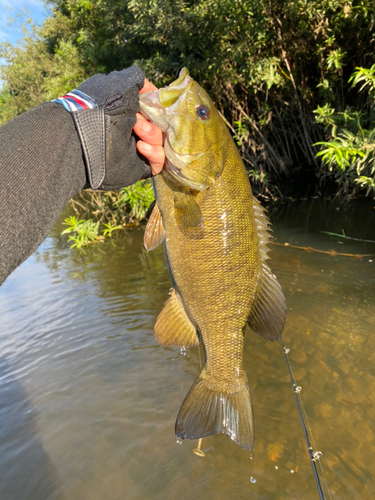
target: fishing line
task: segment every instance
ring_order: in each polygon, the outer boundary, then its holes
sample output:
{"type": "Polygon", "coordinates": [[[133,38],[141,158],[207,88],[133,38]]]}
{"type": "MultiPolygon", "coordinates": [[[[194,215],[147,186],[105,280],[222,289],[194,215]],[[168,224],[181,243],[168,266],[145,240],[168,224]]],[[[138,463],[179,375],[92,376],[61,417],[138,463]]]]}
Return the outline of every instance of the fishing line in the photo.
{"type": "MultiPolygon", "coordinates": [[[[288,356],[290,349],[286,348],[282,337],[281,339],[282,345],[291,381],[302,426],[310,459],[319,495],[321,500],[325,500],[325,498],[321,484],[316,462],[321,458],[321,452],[314,451],[311,445],[308,429],[309,428],[314,447],[315,445],[312,435],[311,428],[309,424],[307,415],[303,405],[302,400],[300,395],[301,387],[297,386],[293,375],[288,356]]],[[[330,499],[331,497],[328,486],[321,463],[320,462],[320,467],[329,497],[330,499]]]]}
{"type": "MultiPolygon", "coordinates": [[[[322,463],[322,459],[321,461],[320,458],[323,454],[320,452],[314,452],[314,457],[316,461],[319,465],[321,475],[323,478],[326,489],[326,491],[328,494],[330,500],[332,500],[332,499],[328,485],[325,475],[322,463]]],[[[298,392],[298,396],[302,411],[303,411],[304,418],[306,423],[307,423],[307,426],[311,440],[312,441],[313,449],[317,449],[314,439],[311,427],[309,422],[308,417],[301,398],[300,392],[298,392]]]]}

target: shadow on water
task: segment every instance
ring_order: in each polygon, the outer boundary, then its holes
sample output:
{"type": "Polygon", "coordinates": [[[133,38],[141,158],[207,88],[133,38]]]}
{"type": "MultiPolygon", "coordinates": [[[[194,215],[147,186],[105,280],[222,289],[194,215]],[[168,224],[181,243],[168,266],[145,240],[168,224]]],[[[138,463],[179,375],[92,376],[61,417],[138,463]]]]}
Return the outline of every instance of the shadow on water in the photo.
{"type": "Polygon", "coordinates": [[[50,459],[38,437],[36,421],[35,408],[25,392],[24,388],[13,374],[8,362],[5,357],[0,357],[0,441],[1,445],[0,462],[0,499],[5,500],[59,500],[63,498],[59,492],[59,481],[58,472],[50,459]]]}
{"type": "MultiPolygon", "coordinates": [[[[203,440],[204,459],[192,454],[197,442],[176,443],[173,426],[181,403],[203,364],[202,348],[193,348],[182,357],[177,349],[159,347],[153,337],[153,325],[171,286],[161,247],[148,254],[142,246],[143,228],[138,228],[83,252],[72,251],[61,236],[61,222],[35,255],[16,271],[0,290],[0,313],[2,321],[0,380],[8,380],[13,391],[1,393],[0,429],[4,436],[0,443],[1,487],[10,496],[0,495],[1,500],[50,499],[58,491],[63,500],[195,499],[314,500],[318,497],[280,342],[270,343],[250,331],[246,331],[245,362],[253,399],[257,442],[252,453],[233,444],[227,436],[213,436],[203,440]]],[[[375,363],[374,258],[357,260],[282,247],[272,247],[271,264],[287,298],[288,319],[284,337],[297,383],[303,387],[302,396],[331,491],[333,500],[371,500],[375,488],[372,472],[375,448],[375,363]]],[[[320,231],[342,232],[357,238],[375,239],[373,203],[340,206],[323,199],[269,207],[276,242],[350,253],[375,253],[375,245],[329,237],[320,231]]]]}

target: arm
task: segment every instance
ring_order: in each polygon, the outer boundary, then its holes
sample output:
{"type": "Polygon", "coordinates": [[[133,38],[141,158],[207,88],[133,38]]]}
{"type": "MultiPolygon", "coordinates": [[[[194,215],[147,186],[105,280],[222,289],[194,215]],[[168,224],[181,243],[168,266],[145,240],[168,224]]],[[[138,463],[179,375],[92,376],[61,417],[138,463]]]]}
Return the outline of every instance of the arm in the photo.
{"type": "MultiPolygon", "coordinates": [[[[54,103],[45,103],[23,114],[0,128],[0,170],[1,174],[0,191],[0,285],[8,275],[30,255],[34,252],[46,237],[66,203],[88,184],[87,171],[81,145],[72,116],[61,105],[54,103]]],[[[153,126],[147,131],[143,131],[140,117],[135,126],[135,131],[143,141],[138,141],[137,148],[149,161],[154,174],[161,170],[164,160],[161,132],[153,126]],[[151,150],[146,150],[147,145],[151,146],[151,150]]],[[[123,170],[121,164],[109,161],[103,185],[118,189],[128,184],[127,175],[129,165],[123,170]]],[[[135,139],[129,147],[134,148],[135,155],[135,139]]],[[[131,182],[135,181],[132,175],[131,182]]]]}

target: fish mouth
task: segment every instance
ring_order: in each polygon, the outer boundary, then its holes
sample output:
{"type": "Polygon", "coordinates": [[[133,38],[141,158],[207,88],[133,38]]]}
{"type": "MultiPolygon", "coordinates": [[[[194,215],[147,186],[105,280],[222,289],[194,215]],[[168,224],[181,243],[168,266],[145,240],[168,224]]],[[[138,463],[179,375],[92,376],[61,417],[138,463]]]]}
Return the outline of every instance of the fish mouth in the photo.
{"type": "Polygon", "coordinates": [[[204,153],[190,154],[181,154],[176,152],[171,145],[167,133],[165,133],[164,145],[166,160],[163,168],[168,175],[175,181],[192,190],[203,191],[207,188],[206,179],[198,179],[198,178],[194,171],[188,168],[191,164],[199,159],[204,153]]]}
{"type": "Polygon", "coordinates": [[[159,89],[159,100],[162,105],[167,108],[172,106],[177,103],[177,102],[188,89],[192,81],[192,79],[187,68],[183,68],[180,72],[179,77],[167,87],[159,89]]]}
{"type": "Polygon", "coordinates": [[[139,96],[140,108],[143,115],[164,132],[166,132],[168,128],[168,123],[167,118],[173,114],[178,114],[176,105],[187,91],[193,80],[192,80],[187,69],[183,68],[180,72],[178,79],[170,84],[169,86],[146,93],[139,96]]]}
{"type": "Polygon", "coordinates": [[[179,103],[180,99],[185,99],[185,94],[189,93],[189,88],[194,81],[190,76],[187,69],[183,68],[180,72],[178,79],[173,82],[167,87],[152,91],[139,96],[141,113],[163,132],[166,161],[163,168],[164,172],[176,182],[192,190],[203,191],[207,188],[207,182],[212,183],[206,176],[202,179],[202,172],[199,174],[188,167],[206,153],[200,150],[196,153],[189,153],[187,147],[179,152],[172,146],[169,136],[173,134],[173,126],[170,125],[171,117],[178,115],[179,103]]]}
{"type": "Polygon", "coordinates": [[[167,121],[166,108],[160,104],[159,97],[159,90],[153,90],[153,91],[143,94],[139,96],[140,111],[142,115],[146,117],[149,121],[158,127],[162,132],[166,132],[169,126],[167,121]]]}
{"type": "Polygon", "coordinates": [[[166,172],[168,176],[172,178],[177,183],[189,189],[196,191],[203,191],[207,189],[207,184],[193,177],[197,177],[192,175],[192,170],[185,170],[184,174],[183,170],[174,165],[167,157],[163,168],[166,172]]]}

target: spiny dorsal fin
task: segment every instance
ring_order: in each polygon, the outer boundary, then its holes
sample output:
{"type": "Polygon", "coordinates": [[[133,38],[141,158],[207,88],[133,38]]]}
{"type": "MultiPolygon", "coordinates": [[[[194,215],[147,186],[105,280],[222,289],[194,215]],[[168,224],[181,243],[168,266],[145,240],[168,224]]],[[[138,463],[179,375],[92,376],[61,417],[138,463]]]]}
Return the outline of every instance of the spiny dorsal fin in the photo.
{"type": "Polygon", "coordinates": [[[286,310],[285,299],[280,285],[267,264],[265,260],[269,258],[267,254],[269,250],[267,245],[270,241],[269,226],[270,224],[263,208],[254,197],[253,207],[256,225],[257,226],[260,249],[261,264],[260,279],[248,320],[249,325],[252,330],[264,337],[271,340],[276,340],[281,337],[286,319],[286,310]]]}
{"type": "Polygon", "coordinates": [[[253,201],[253,205],[255,221],[259,240],[261,258],[262,262],[270,258],[267,255],[269,251],[268,245],[271,239],[270,230],[270,223],[267,216],[264,208],[260,204],[254,196],[253,201]]]}
{"type": "Polygon", "coordinates": [[[146,227],[144,238],[144,243],[145,247],[148,251],[152,250],[162,243],[165,237],[161,214],[157,204],[155,204],[146,227]]]}
{"type": "Polygon", "coordinates": [[[170,291],[170,297],[166,302],[155,323],[154,330],[156,340],[163,346],[172,346],[187,347],[194,346],[199,344],[199,339],[197,335],[196,329],[190,320],[183,305],[182,300],[178,293],[172,288],[170,291]]]}

